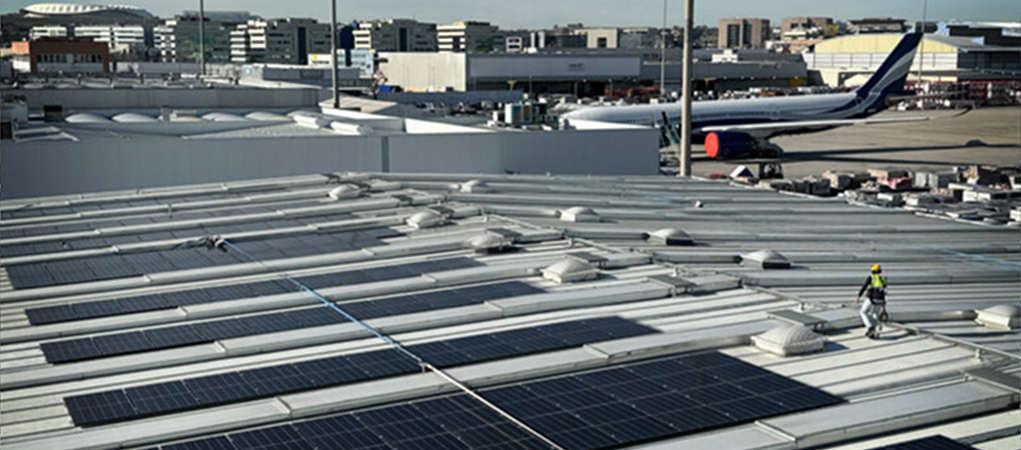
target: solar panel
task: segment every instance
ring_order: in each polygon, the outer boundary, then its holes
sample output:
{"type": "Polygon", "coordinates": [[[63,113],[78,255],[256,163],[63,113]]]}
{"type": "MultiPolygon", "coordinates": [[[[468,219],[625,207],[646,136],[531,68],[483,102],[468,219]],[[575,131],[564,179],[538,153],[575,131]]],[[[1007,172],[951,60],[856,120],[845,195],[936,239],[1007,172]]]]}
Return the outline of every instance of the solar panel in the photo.
{"type": "Polygon", "coordinates": [[[252,369],[239,372],[246,382],[250,385],[262,396],[271,396],[280,394],[305,390],[317,387],[316,383],[307,377],[291,364],[286,364],[256,369],[252,369]]]}
{"type": "Polygon", "coordinates": [[[975,447],[963,444],[940,435],[928,437],[898,444],[890,445],[873,449],[874,450],[974,450],[975,447]]]}
{"type": "Polygon", "coordinates": [[[40,347],[48,363],[61,363],[82,360],[91,359],[99,357],[100,353],[91,339],[87,338],[77,339],[44,343],[40,344],[40,347]]]}
{"type": "Polygon", "coordinates": [[[370,375],[343,356],[334,357],[294,363],[293,365],[296,369],[319,386],[325,386],[343,384],[362,380],[370,378],[370,375]]]}
{"type": "Polygon", "coordinates": [[[226,436],[217,436],[211,438],[181,443],[165,445],[160,446],[160,450],[237,450],[226,436]]]}
{"type": "MultiPolygon", "coordinates": [[[[761,369],[725,355],[713,352],[677,357],[496,388],[480,391],[483,396],[568,449],[590,449],[627,444],[703,430],[722,425],[733,425],[785,413],[834,404],[842,400],[819,390],[761,369]],[[751,391],[736,383],[767,377],[784,380],[770,385],[787,389],[779,391],[751,391]],[[715,375],[705,374],[710,369],[715,375]]],[[[578,327],[570,326],[564,330],[576,331],[578,327]]]]}
{"type": "Polygon", "coordinates": [[[196,399],[184,384],[180,380],[126,389],[123,391],[133,406],[138,415],[143,416],[158,413],[164,413],[195,408],[199,405],[196,399]]]}
{"type": "Polygon", "coordinates": [[[245,432],[230,434],[229,437],[234,446],[238,450],[316,450],[304,438],[288,425],[272,427],[254,430],[245,432]]]}
{"type": "Polygon", "coordinates": [[[100,356],[108,356],[146,351],[154,348],[153,344],[149,341],[145,334],[139,331],[93,337],[92,340],[98,350],[100,356]]]}
{"type": "Polygon", "coordinates": [[[190,345],[208,341],[201,335],[190,325],[180,325],[176,326],[144,330],[143,332],[153,345],[153,348],[169,348],[186,345],[190,345]]]}
{"type": "Polygon", "coordinates": [[[135,411],[126,395],[120,390],[111,391],[92,394],[65,397],[64,401],[73,422],[77,425],[92,425],[131,418],[136,415],[135,411]]]}
{"type": "Polygon", "coordinates": [[[40,325],[64,322],[76,320],[78,317],[71,305],[49,306],[51,307],[30,308],[26,309],[25,313],[31,325],[40,325]]]}
{"type": "Polygon", "coordinates": [[[201,377],[183,380],[183,383],[195,398],[199,405],[206,406],[247,400],[261,396],[239,373],[230,372],[222,374],[201,377]]]}

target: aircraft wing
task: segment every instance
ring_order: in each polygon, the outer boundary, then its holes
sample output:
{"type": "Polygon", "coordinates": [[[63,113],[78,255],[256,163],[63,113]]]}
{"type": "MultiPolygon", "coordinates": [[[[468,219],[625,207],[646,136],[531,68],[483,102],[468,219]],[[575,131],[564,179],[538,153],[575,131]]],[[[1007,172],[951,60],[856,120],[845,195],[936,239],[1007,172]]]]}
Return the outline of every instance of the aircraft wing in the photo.
{"type": "Polygon", "coordinates": [[[907,122],[916,122],[950,118],[962,115],[970,111],[969,108],[952,115],[942,116],[921,116],[899,117],[829,120],[799,121],[762,123],[739,125],[726,125],[702,127],[696,131],[703,133],[718,132],[742,132],[757,138],[767,138],[771,136],[806,130],[819,130],[846,126],[867,125],[907,122]]]}

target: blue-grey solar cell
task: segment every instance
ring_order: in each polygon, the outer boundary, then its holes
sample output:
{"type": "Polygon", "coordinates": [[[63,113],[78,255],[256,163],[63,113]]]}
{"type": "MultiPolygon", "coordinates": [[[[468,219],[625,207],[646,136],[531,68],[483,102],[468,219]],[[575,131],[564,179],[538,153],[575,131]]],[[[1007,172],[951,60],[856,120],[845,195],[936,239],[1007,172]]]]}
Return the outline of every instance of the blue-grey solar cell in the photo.
{"type": "Polygon", "coordinates": [[[108,356],[147,351],[155,348],[142,331],[131,332],[100,336],[93,337],[92,340],[98,350],[100,356],[108,356]]]}
{"type": "Polygon", "coordinates": [[[176,326],[145,330],[143,332],[155,348],[169,348],[205,342],[209,341],[190,325],[180,325],[176,326]]]}
{"type": "Polygon", "coordinates": [[[122,313],[122,308],[116,300],[105,300],[103,301],[96,301],[80,303],[72,305],[78,320],[85,319],[103,317],[122,313]]]}
{"type": "Polygon", "coordinates": [[[207,341],[212,341],[244,336],[254,333],[246,327],[244,322],[236,319],[227,319],[208,322],[197,323],[192,325],[194,330],[207,341]]]}
{"type": "Polygon", "coordinates": [[[136,416],[136,412],[124,392],[120,390],[111,391],[92,394],[65,397],[64,401],[73,422],[78,426],[91,425],[128,419],[136,416]]]}
{"type": "Polygon", "coordinates": [[[159,450],[237,450],[226,436],[217,436],[211,438],[174,444],[161,445],[159,450]]]}
{"type": "Polygon", "coordinates": [[[332,309],[325,306],[316,306],[316,307],[298,310],[277,314],[281,319],[289,322],[298,323],[301,327],[306,328],[343,323],[348,320],[332,309]]]}
{"type": "Polygon", "coordinates": [[[237,450],[316,450],[289,425],[278,426],[231,434],[228,436],[237,450]]]}
{"type": "Polygon", "coordinates": [[[24,311],[31,325],[42,325],[77,320],[77,315],[71,305],[60,305],[54,306],[35,308],[29,308],[24,311]]]}
{"type": "Polygon", "coordinates": [[[124,389],[126,395],[140,417],[160,413],[166,413],[196,408],[199,404],[196,399],[184,384],[179,381],[161,383],[124,389]]]}
{"type": "Polygon", "coordinates": [[[337,356],[338,357],[325,358],[295,363],[293,365],[296,369],[319,386],[326,386],[342,384],[369,379],[370,375],[343,356],[337,356]]]}
{"type": "Polygon", "coordinates": [[[121,314],[127,314],[152,311],[171,308],[172,306],[165,301],[162,296],[155,294],[117,299],[121,314]]]}
{"type": "Polygon", "coordinates": [[[418,364],[407,356],[395,350],[388,349],[371,352],[361,353],[347,356],[348,361],[367,373],[372,378],[376,378],[405,373],[413,372],[421,370],[418,364]]]}
{"type": "Polygon", "coordinates": [[[91,359],[101,356],[93,341],[89,338],[42,343],[40,346],[48,363],[59,363],[91,359]]]}
{"type": "Polygon", "coordinates": [[[183,380],[185,385],[201,406],[207,406],[242,401],[260,397],[260,395],[239,373],[231,372],[222,374],[214,375],[183,380]]]}
{"type": "MultiPolygon", "coordinates": [[[[264,314],[244,317],[237,319],[243,323],[244,327],[257,334],[277,332],[301,328],[302,324],[298,321],[290,318],[284,314],[264,314]]],[[[333,311],[322,313],[329,314],[333,311]]]]}
{"type": "Polygon", "coordinates": [[[271,396],[291,392],[295,392],[310,389],[317,387],[316,382],[307,377],[291,364],[287,364],[255,369],[250,369],[239,372],[246,382],[254,388],[263,396],[271,396]]]}

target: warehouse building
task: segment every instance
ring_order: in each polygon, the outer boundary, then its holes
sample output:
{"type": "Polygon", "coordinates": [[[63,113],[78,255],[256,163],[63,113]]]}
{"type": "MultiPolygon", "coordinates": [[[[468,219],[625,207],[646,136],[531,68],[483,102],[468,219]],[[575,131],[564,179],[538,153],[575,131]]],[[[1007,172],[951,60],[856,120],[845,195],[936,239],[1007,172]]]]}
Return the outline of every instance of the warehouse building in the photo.
{"type": "MultiPolygon", "coordinates": [[[[923,70],[926,79],[933,81],[952,81],[1000,79],[1017,79],[1010,73],[1021,73],[1021,47],[989,45],[978,42],[973,37],[936,35],[927,34],[915,57],[913,68],[923,70]]],[[[853,77],[849,85],[858,84],[880,65],[903,35],[897,34],[874,34],[842,36],[818,42],[803,54],[808,70],[819,70],[828,85],[842,85],[853,77]]]]}
{"type": "Polygon", "coordinates": [[[24,73],[36,74],[47,73],[104,73],[110,71],[110,53],[107,44],[97,42],[77,41],[64,39],[57,40],[22,41],[12,43],[13,65],[14,70],[24,73]]]}
{"type": "Polygon", "coordinates": [[[1018,230],[934,220],[899,211],[854,207],[836,199],[812,199],[732,186],[723,181],[663,178],[369,173],[346,172],[2,202],[2,296],[0,441],[6,450],[203,449],[219,450],[349,448],[537,449],[678,448],[769,450],[822,449],[1017,449],[1019,440],[1018,230]],[[890,318],[878,340],[866,339],[850,299],[872,263],[882,263],[891,282],[890,318]]]}

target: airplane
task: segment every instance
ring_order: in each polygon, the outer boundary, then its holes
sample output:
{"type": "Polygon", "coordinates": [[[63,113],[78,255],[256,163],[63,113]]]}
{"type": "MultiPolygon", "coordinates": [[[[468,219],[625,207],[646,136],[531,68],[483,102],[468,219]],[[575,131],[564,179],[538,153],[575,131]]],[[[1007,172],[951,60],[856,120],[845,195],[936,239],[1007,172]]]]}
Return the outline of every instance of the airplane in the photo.
{"type": "MultiPolygon", "coordinates": [[[[704,142],[708,157],[715,159],[737,159],[749,157],[779,157],[783,150],[767,141],[778,135],[809,133],[845,126],[931,120],[928,116],[889,118],[869,118],[897,101],[908,98],[904,86],[916,51],[922,38],[922,33],[912,32],[905,35],[875,73],[864,85],[853,91],[847,93],[692,102],[692,120],[693,140],[704,142]]],[[[663,104],[593,107],[579,109],[563,114],[561,118],[571,120],[576,119],[655,127],[660,128],[663,138],[676,144],[678,138],[674,131],[679,128],[681,112],[678,102],[663,104]]]]}

